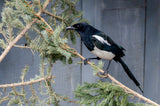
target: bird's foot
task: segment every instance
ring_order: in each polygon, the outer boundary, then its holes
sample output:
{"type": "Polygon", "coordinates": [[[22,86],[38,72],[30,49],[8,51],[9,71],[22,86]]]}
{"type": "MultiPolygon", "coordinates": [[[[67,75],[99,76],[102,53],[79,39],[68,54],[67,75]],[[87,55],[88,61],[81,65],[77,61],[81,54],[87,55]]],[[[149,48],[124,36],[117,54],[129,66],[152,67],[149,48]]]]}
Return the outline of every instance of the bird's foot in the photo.
{"type": "Polygon", "coordinates": [[[100,60],[102,59],[98,57],[94,59],[100,60]]]}
{"type": "Polygon", "coordinates": [[[86,58],[84,61],[84,65],[87,65],[89,60],[94,59],[100,60],[102,58],[97,57],[95,58],[86,58]]]}
{"type": "Polygon", "coordinates": [[[87,65],[89,60],[91,59],[87,58],[84,60],[84,65],[87,65]]]}
{"type": "Polygon", "coordinates": [[[102,78],[107,78],[108,77],[108,73],[105,72],[101,73],[97,72],[97,76],[101,77],[102,78]]]}
{"type": "Polygon", "coordinates": [[[104,71],[103,76],[108,77],[108,71],[106,72],[105,73],[104,71]]]}

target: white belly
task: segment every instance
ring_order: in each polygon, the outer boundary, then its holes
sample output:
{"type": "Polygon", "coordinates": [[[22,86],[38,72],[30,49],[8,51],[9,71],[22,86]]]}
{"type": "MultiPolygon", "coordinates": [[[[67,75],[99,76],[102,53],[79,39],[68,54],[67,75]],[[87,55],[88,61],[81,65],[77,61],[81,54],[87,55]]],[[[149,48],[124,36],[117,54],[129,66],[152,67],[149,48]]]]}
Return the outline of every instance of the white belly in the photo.
{"type": "Polygon", "coordinates": [[[99,49],[96,47],[93,48],[95,49],[91,52],[100,58],[110,60],[111,60],[116,56],[111,52],[103,51],[99,49]]]}

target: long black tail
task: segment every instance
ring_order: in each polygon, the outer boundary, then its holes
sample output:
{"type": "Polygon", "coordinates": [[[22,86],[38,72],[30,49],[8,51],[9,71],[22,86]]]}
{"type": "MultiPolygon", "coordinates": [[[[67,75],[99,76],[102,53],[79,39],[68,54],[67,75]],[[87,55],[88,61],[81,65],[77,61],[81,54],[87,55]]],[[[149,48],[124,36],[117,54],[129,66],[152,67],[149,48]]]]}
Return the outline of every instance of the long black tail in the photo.
{"type": "Polygon", "coordinates": [[[118,60],[118,61],[122,66],[129,77],[129,78],[133,80],[133,81],[143,94],[143,91],[140,86],[140,84],[136,79],[135,77],[130,70],[123,60],[121,58],[119,59],[118,60]]]}

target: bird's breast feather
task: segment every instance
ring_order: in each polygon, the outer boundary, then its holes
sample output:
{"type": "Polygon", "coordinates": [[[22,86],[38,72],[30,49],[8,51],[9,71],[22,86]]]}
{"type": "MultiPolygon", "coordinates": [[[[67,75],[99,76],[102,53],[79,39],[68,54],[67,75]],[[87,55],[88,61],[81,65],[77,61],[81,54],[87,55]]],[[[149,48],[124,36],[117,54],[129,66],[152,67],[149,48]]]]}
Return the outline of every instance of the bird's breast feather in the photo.
{"type": "Polygon", "coordinates": [[[102,50],[101,50],[95,46],[93,50],[91,52],[100,58],[104,59],[111,60],[115,57],[115,56],[116,55],[111,52],[106,51],[102,50]]]}

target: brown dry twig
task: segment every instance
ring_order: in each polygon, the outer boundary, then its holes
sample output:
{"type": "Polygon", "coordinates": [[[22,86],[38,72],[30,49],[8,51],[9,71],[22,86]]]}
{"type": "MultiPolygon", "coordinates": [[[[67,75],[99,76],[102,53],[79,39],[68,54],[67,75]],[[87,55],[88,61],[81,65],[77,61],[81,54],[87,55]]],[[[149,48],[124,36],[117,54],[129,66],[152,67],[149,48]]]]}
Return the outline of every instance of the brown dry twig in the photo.
{"type": "Polygon", "coordinates": [[[60,17],[49,12],[45,10],[43,12],[49,15],[54,17],[55,18],[62,20],[64,19],[60,17]]]}
{"type": "Polygon", "coordinates": [[[20,86],[28,85],[32,84],[43,81],[50,79],[55,78],[55,76],[48,76],[50,77],[40,78],[36,80],[30,81],[25,82],[17,83],[8,84],[0,85],[0,89],[1,88],[13,87],[20,86]]]}

